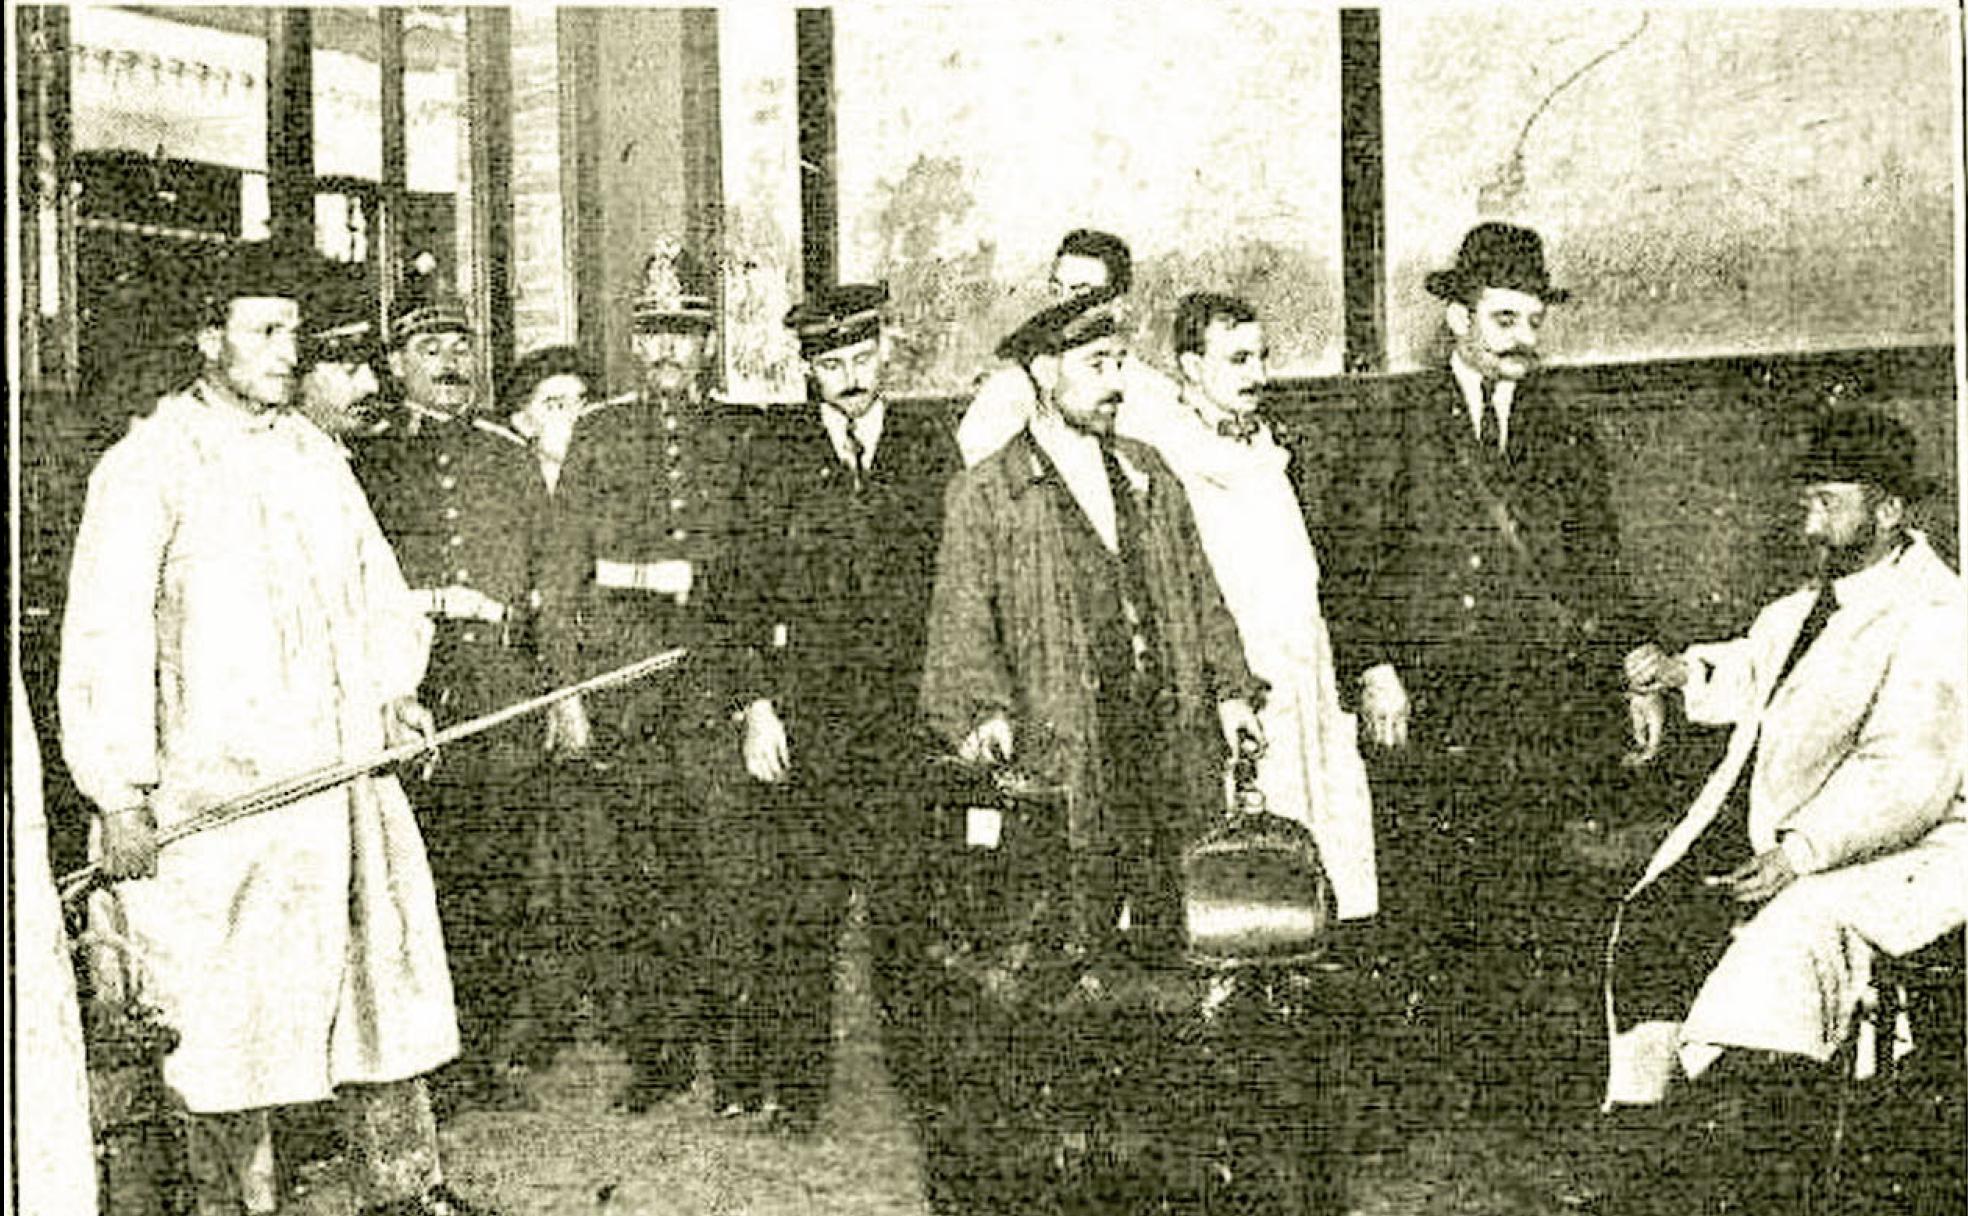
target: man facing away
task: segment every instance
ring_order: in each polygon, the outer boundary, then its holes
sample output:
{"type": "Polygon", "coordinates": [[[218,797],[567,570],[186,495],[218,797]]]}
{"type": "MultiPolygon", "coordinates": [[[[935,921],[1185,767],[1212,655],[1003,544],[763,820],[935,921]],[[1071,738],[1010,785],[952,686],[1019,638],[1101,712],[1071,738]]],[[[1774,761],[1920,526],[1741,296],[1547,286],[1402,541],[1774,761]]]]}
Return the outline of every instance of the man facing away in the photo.
{"type": "Polygon", "coordinates": [[[159,853],[158,836],[222,800],[430,732],[431,716],[416,701],[430,634],[339,448],[291,411],[300,315],[288,266],[255,249],[234,255],[197,338],[204,372],[190,390],[166,397],[106,454],[93,475],[75,553],[64,629],[60,697],[65,757],[81,791],[99,808],[100,861],[112,881],[138,976],[181,1040],[163,1062],[164,1082],[185,1106],[193,1181],[201,1215],[276,1210],[268,1108],[337,1099],[347,1116],[364,1212],[438,1215],[474,1211],[443,1184],[428,1094],[419,1078],[457,1053],[457,1033],[443,940],[418,825],[394,776],[367,774],[282,808],[188,837],[159,853]]]}
{"type": "Polygon", "coordinates": [[[1374,870],[1372,809],[1353,716],[1342,710],[1327,627],[1320,603],[1321,563],[1306,530],[1299,463],[1260,410],[1268,356],[1263,326],[1255,310],[1242,299],[1195,292],[1179,301],[1172,334],[1184,408],[1142,434],[1182,480],[1201,538],[1227,605],[1236,619],[1250,665],[1269,687],[1259,715],[1269,747],[1255,773],[1268,810],[1311,828],[1333,887],[1341,919],[1369,918],[1379,905],[1374,870]]]}
{"type": "MultiPolygon", "coordinates": [[[[1053,258],[1047,285],[1050,298],[1057,303],[1085,293],[1106,293],[1115,298],[1126,296],[1134,282],[1131,250],[1119,236],[1092,229],[1074,229],[1063,238],[1053,258]]],[[[1007,366],[992,373],[979,388],[958,425],[957,441],[965,466],[973,466],[1003,447],[1032,417],[1036,403],[1030,381],[1021,367],[1007,366]]],[[[1129,354],[1123,365],[1123,398],[1117,417],[1117,433],[1134,435],[1178,413],[1176,386],[1166,375],[1129,354]]]]}
{"type": "MultiPolygon", "coordinates": [[[[1912,437],[1900,422],[1870,409],[1841,409],[1824,416],[1797,468],[1805,538],[1818,552],[1817,574],[1806,586],[1766,606],[1741,639],[1651,657],[1635,673],[1647,687],[1680,689],[1690,720],[1734,726],[1724,757],[1624,901],[1615,932],[1608,1003],[1613,1061],[1609,1105],[1667,1103],[1704,1112],[1731,1094],[1748,1110],[1701,1139],[1660,1146],[1682,1158],[1704,1199],[1794,1206],[1802,1201],[1777,1163],[1803,1159],[1829,1139],[1813,1112],[1833,1107],[1828,1063],[1845,1038],[1877,948],[1902,955],[1960,926],[1968,913],[1960,791],[1968,752],[1961,727],[1968,702],[1968,617],[1960,579],[1908,523],[1908,506],[1921,492],[1912,437]]],[[[1633,1210],[1702,1211],[1699,1200],[1638,1176],[1621,1201],[1633,1210]]]]}

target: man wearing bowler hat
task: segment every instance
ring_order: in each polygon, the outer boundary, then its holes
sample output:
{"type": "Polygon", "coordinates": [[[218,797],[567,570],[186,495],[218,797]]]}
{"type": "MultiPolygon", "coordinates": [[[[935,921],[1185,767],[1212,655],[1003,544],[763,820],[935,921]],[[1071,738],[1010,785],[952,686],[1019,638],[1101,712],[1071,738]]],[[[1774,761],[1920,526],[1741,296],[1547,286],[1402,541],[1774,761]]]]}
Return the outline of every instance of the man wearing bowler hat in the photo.
{"type": "Polygon", "coordinates": [[[1566,889],[1562,831],[1616,775],[1627,708],[1647,753],[1659,738],[1658,695],[1623,700],[1623,662],[1649,635],[1623,579],[1607,466],[1590,418],[1540,377],[1540,333],[1548,308],[1570,298],[1548,278],[1541,238],[1528,228],[1488,221],[1468,231],[1452,268],[1428,275],[1453,344],[1445,366],[1397,382],[1388,391],[1395,450],[1365,512],[1363,555],[1340,571],[1333,626],[1341,678],[1356,689],[1364,737],[1407,761],[1381,767],[1393,814],[1383,895],[1405,961],[1421,969],[1421,1048],[1403,1053],[1458,1083],[1450,1097],[1545,1106],[1560,1096],[1546,1082],[1570,1059],[1575,1080],[1584,1080],[1586,983],[1570,994],[1576,1024],[1542,1017],[1580,967],[1596,906],[1566,889]]]}
{"type": "MultiPolygon", "coordinates": [[[[1829,1068],[1866,986],[1874,949],[1903,955],[1961,926],[1968,912],[1961,876],[1968,853],[1968,811],[1962,803],[1967,612],[1960,580],[1907,518],[1922,491],[1911,434],[1898,421],[1870,409],[1842,409],[1822,418],[1796,470],[1804,537],[1817,550],[1817,570],[1805,586],[1765,607],[1742,638],[1655,657],[1634,673],[1643,686],[1679,690],[1690,721],[1734,727],[1727,750],[1681,822],[1669,833],[1622,907],[1613,943],[1609,1032],[1614,1032],[1609,1103],[1698,1107],[1734,1091],[1737,1119],[1694,1119],[1716,1125],[1690,1178],[1706,1189],[1754,1178],[1784,1186],[1776,1161],[1826,1137],[1808,1134],[1809,1111],[1835,1105],[1829,1068]]],[[[1626,1210],[1717,1211],[1686,1195],[1663,1194],[1650,1178],[1644,1189],[1660,1206],[1645,1209],[1628,1193],[1626,1210]]],[[[1804,1205],[1794,1192],[1757,1197],[1788,1211],[1804,1205]]]]}
{"type": "Polygon", "coordinates": [[[749,836],[760,869],[738,887],[750,890],[750,1001],[730,1075],[719,1078],[726,1104],[740,1110],[777,1102],[788,1131],[809,1130],[821,1116],[832,1061],[830,1015],[835,952],[850,885],[860,888],[868,912],[878,1001],[890,1028],[900,934],[909,923],[904,882],[915,852],[911,827],[921,821],[917,700],[927,600],[939,533],[942,487],[958,462],[954,440],[940,418],[887,400],[882,379],[891,341],[883,326],[887,289],[856,283],[814,292],[785,318],[801,345],[810,400],[769,420],[754,442],[746,481],[748,537],[732,621],[743,662],[734,702],[742,708],[742,761],[756,794],[749,836]]]}

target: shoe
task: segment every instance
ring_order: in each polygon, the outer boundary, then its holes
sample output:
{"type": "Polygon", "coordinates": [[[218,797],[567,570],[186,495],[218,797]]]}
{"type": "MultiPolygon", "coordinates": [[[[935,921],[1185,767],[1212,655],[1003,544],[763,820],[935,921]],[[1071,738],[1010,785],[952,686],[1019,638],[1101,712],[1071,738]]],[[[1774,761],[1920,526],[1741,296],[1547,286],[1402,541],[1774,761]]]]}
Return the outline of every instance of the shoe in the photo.
{"type": "Polygon", "coordinates": [[[415,1198],[396,1200],[364,1208],[361,1216],[499,1216],[494,1209],[466,1201],[441,1182],[415,1198]]]}

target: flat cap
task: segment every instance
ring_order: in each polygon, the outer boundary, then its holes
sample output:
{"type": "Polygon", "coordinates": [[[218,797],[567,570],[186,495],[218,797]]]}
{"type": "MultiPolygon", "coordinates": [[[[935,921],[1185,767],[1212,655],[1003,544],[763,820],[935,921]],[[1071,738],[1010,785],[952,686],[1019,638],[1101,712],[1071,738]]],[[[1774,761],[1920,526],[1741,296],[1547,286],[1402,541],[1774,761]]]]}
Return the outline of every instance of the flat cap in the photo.
{"type": "Polygon", "coordinates": [[[790,310],[784,324],[797,335],[802,355],[811,356],[865,340],[879,333],[884,307],[890,297],[885,284],[843,284],[816,292],[790,310]]]}
{"type": "Polygon", "coordinates": [[[1040,310],[1000,342],[996,350],[998,357],[1024,364],[1041,355],[1055,355],[1121,331],[1117,302],[1120,293],[1110,289],[1085,292],[1040,310]]]}

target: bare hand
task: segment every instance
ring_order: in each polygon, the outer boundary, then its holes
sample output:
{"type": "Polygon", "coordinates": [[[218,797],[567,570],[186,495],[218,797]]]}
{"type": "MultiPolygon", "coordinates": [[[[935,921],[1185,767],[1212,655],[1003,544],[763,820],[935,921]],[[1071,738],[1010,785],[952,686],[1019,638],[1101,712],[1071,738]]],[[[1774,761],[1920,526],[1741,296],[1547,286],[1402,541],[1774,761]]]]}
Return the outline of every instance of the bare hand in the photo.
{"type": "Polygon", "coordinates": [[[1773,897],[1794,881],[1797,876],[1788,857],[1781,848],[1774,848],[1759,854],[1743,865],[1725,875],[1706,879],[1709,885],[1721,887],[1739,903],[1761,903],[1773,897]]]}
{"type": "Polygon", "coordinates": [[[1400,748],[1407,744],[1409,733],[1410,703],[1408,695],[1394,667],[1390,664],[1381,664],[1366,671],[1361,678],[1360,712],[1369,742],[1383,748],[1400,748]]]}
{"type": "Polygon", "coordinates": [[[582,699],[577,695],[556,703],[549,708],[546,720],[545,750],[548,756],[555,759],[580,759],[588,754],[592,746],[592,729],[582,699]]]}
{"type": "MultiPolygon", "coordinates": [[[[413,697],[403,697],[389,703],[384,709],[384,734],[386,746],[393,748],[421,741],[428,743],[436,732],[434,716],[413,697]]],[[[419,776],[427,780],[435,769],[439,756],[434,748],[426,753],[422,762],[419,776]]]]}
{"type": "Polygon", "coordinates": [[[153,877],[156,873],[158,846],[154,814],[148,804],[105,813],[102,817],[100,868],[105,878],[115,881],[153,877]]]}
{"type": "Polygon", "coordinates": [[[1662,693],[1655,691],[1646,693],[1628,692],[1627,699],[1631,747],[1622,758],[1622,763],[1628,767],[1641,767],[1655,759],[1661,750],[1665,732],[1666,704],[1662,693]]]}
{"type": "Polygon", "coordinates": [[[760,699],[749,704],[744,713],[743,753],[746,769],[753,778],[764,783],[772,784],[784,781],[788,774],[790,757],[788,740],[784,726],[770,700],[760,699]]]}
{"type": "Polygon", "coordinates": [[[1643,694],[1656,693],[1685,686],[1688,678],[1688,665],[1682,656],[1670,656],[1656,643],[1650,642],[1637,647],[1626,655],[1623,663],[1626,680],[1630,691],[1643,694]]]}
{"type": "Polygon", "coordinates": [[[1013,750],[1013,732],[1008,720],[1002,715],[995,715],[975,728],[959,746],[958,753],[961,759],[974,765],[996,765],[1010,762],[1013,750]]]}
{"type": "Polygon", "coordinates": [[[1246,700],[1239,698],[1224,701],[1219,704],[1219,718],[1226,746],[1233,756],[1261,756],[1267,747],[1262,726],[1257,714],[1246,700]]]}

